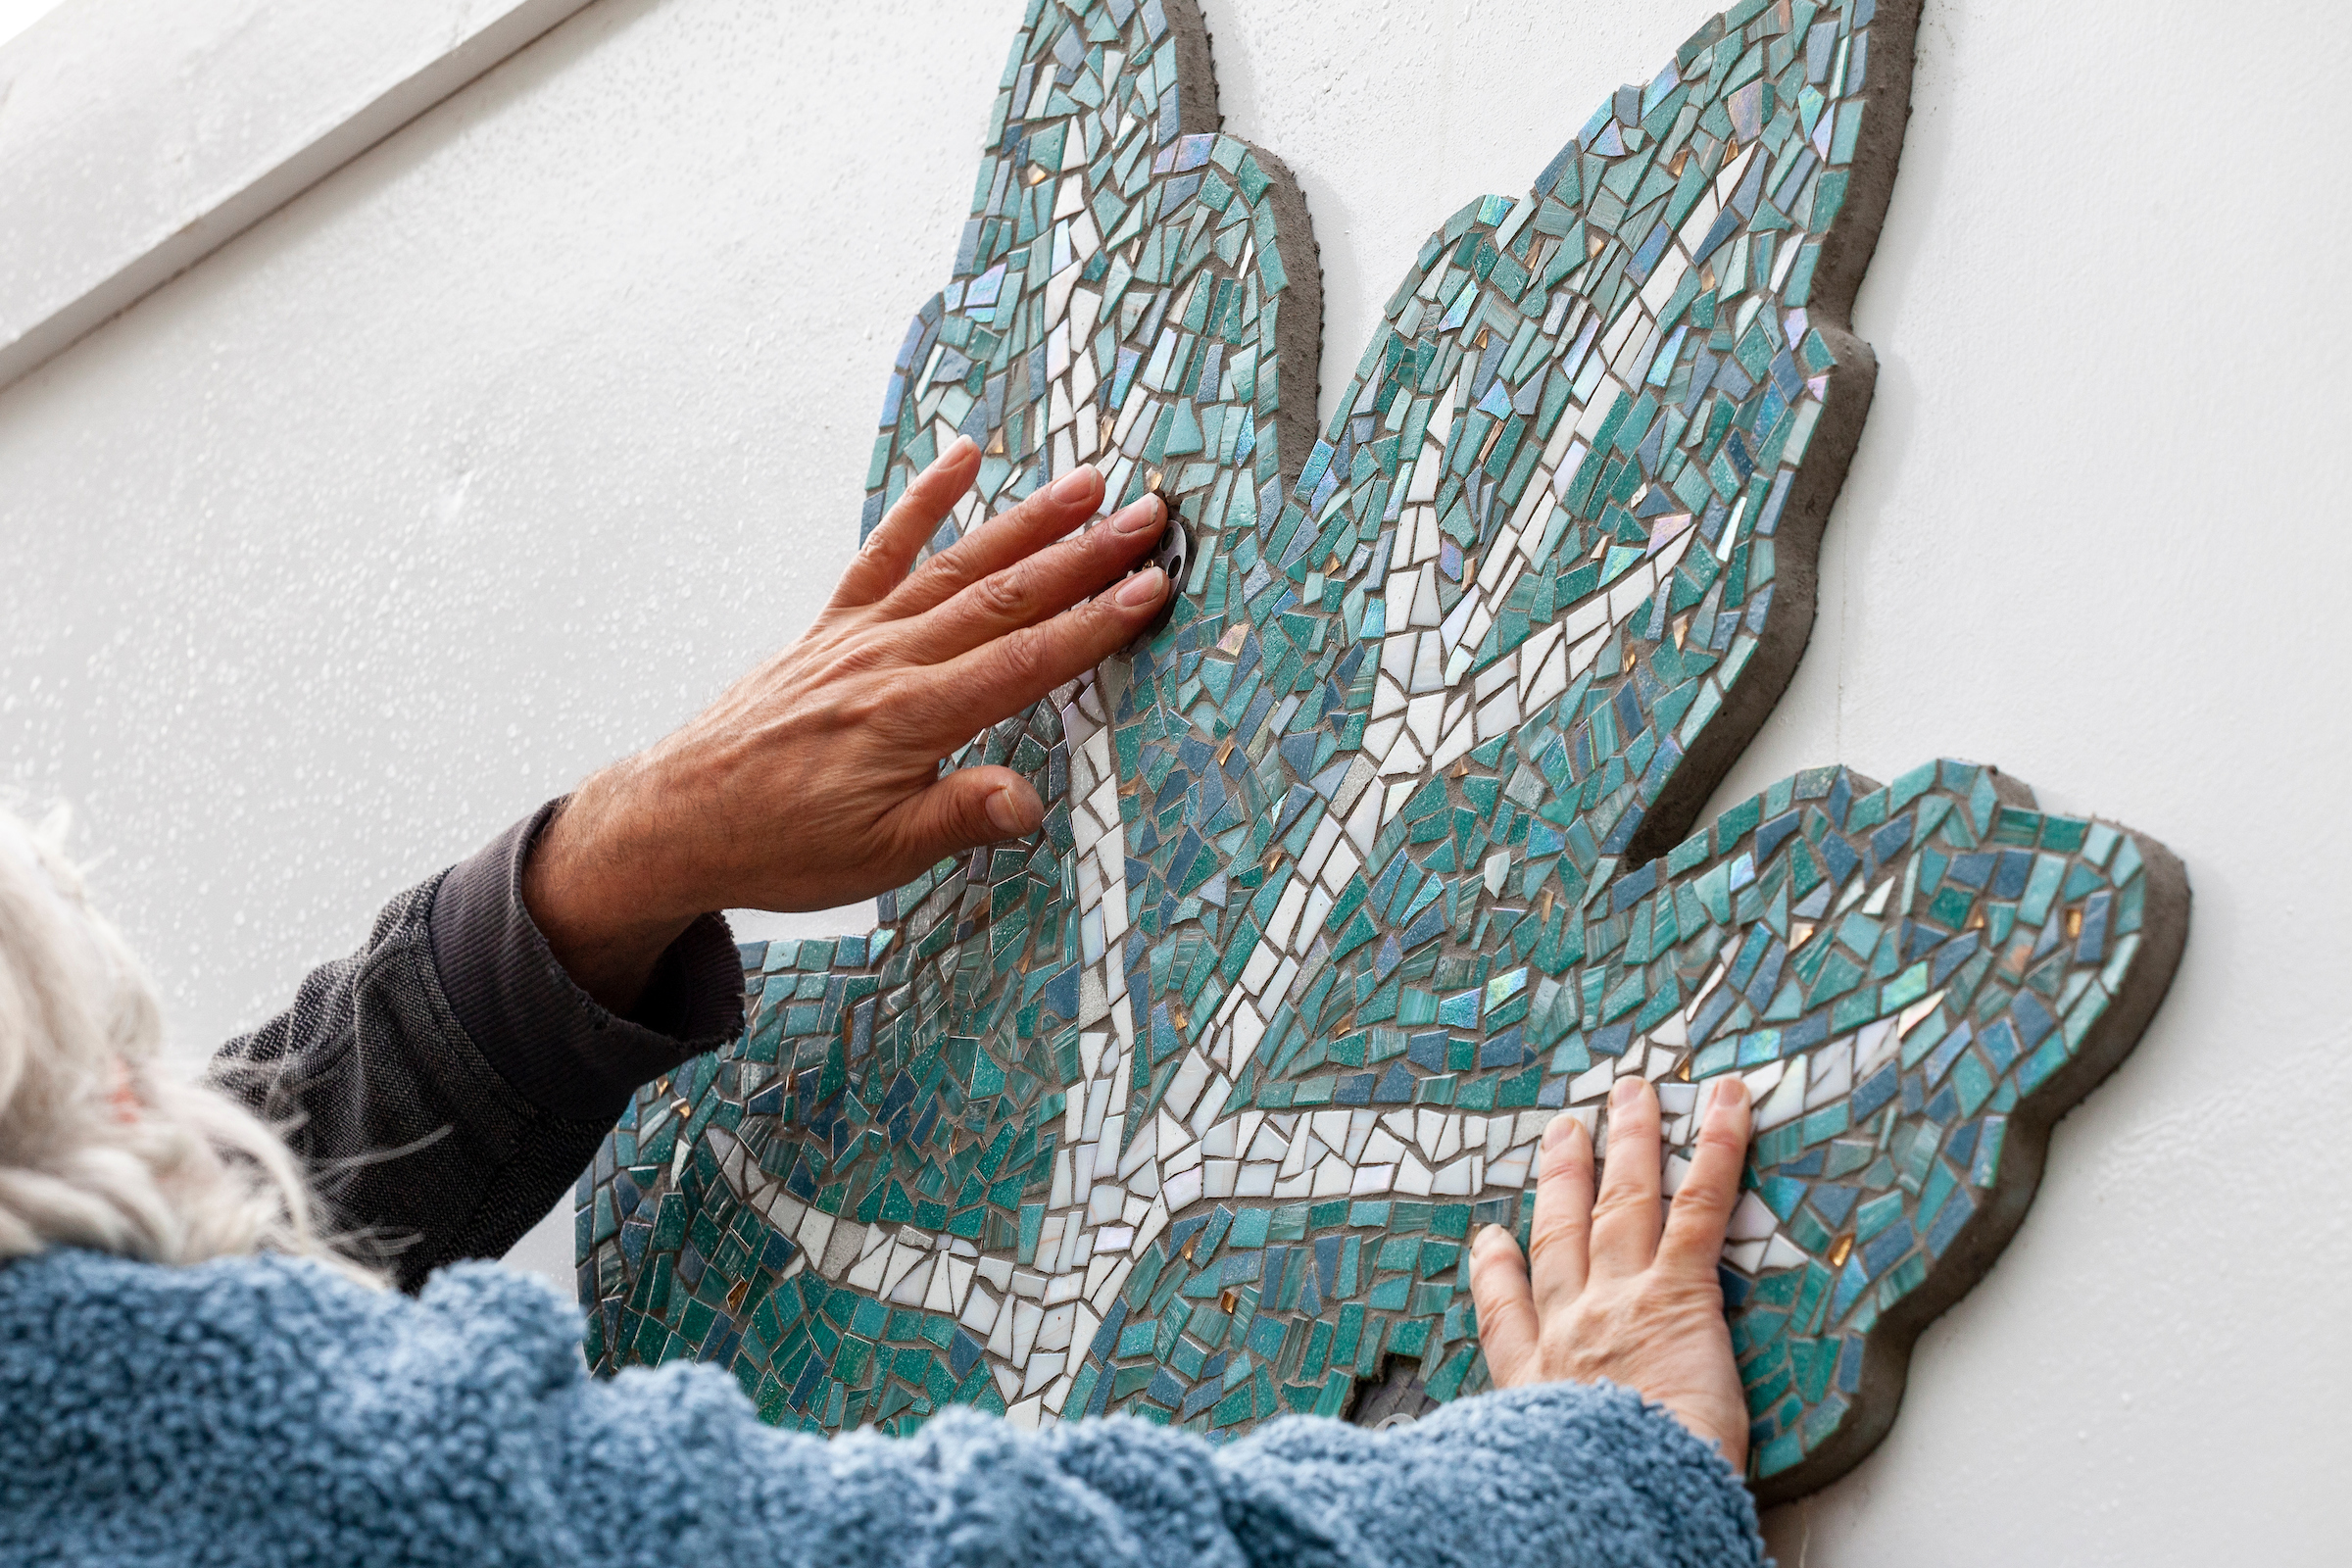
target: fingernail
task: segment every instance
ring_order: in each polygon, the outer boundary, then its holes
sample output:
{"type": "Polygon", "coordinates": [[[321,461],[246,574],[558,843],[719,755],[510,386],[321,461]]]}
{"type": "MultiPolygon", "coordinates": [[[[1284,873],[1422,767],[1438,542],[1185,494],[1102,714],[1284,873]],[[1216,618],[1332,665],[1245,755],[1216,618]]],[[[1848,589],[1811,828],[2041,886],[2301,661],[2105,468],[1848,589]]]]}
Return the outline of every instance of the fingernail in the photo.
{"type": "Polygon", "coordinates": [[[1611,1090],[1611,1103],[1618,1106],[1630,1106],[1639,1096],[1643,1081],[1638,1075],[1629,1073],[1618,1078],[1611,1090]]]}
{"type": "Polygon", "coordinates": [[[1081,466],[1055,479],[1048,488],[1047,494],[1051,499],[1061,502],[1076,501],[1084,498],[1090,493],[1095,480],[1094,470],[1090,467],[1081,466]]]}
{"type": "Polygon", "coordinates": [[[996,791],[987,799],[986,813],[992,826],[997,832],[1006,837],[1019,836],[1027,831],[1026,815],[1013,790],[1008,787],[996,791]]]}
{"type": "Polygon", "coordinates": [[[1158,566],[1151,566],[1130,576],[1121,583],[1115,594],[1115,602],[1124,608],[1138,608],[1157,603],[1164,590],[1165,574],[1158,566]]]}
{"type": "Polygon", "coordinates": [[[1564,1112],[1555,1116],[1546,1124],[1543,1136],[1543,1143],[1546,1148],[1558,1145],[1566,1138],[1570,1128],[1575,1124],[1575,1116],[1564,1112]]]}
{"type": "Polygon", "coordinates": [[[924,471],[930,473],[943,469],[962,457],[965,448],[977,448],[970,436],[959,436],[937,455],[924,471]]]}
{"type": "Polygon", "coordinates": [[[1141,531],[1158,521],[1160,504],[1156,496],[1147,496],[1116,513],[1110,520],[1113,529],[1124,534],[1141,531]]]}

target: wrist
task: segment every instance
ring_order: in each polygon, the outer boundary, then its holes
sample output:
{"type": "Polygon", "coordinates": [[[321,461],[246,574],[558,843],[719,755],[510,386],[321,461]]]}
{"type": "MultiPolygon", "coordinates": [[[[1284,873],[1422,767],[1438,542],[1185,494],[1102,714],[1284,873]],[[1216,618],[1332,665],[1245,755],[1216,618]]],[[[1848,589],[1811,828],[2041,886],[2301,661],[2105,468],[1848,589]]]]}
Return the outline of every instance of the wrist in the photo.
{"type": "Polygon", "coordinates": [[[659,959],[700,912],[666,886],[656,856],[635,829],[613,769],[591,779],[561,806],[527,853],[521,875],[522,902],[558,961],[580,988],[609,1011],[625,1015],[636,1005],[659,959]]]}

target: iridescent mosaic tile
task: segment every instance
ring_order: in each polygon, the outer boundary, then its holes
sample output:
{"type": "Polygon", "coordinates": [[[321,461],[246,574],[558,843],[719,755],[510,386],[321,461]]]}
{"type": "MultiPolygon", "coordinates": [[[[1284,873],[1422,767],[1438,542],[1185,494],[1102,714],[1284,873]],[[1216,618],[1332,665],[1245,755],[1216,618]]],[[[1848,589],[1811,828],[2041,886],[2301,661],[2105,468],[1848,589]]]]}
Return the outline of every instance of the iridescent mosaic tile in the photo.
{"type": "Polygon", "coordinates": [[[1692,831],[1692,817],[1780,693],[1810,630],[1815,545],[1869,403],[1873,360],[1844,324],[1891,181],[1907,107],[1912,5],[1749,0],[1706,24],[1646,85],[1620,88],[1520,196],[1465,206],[1415,257],[1327,430],[1313,430],[1319,283],[1304,207],[1279,161],[1218,131],[1205,30],[1187,3],[1034,0],[1005,69],[952,282],[909,326],[883,403],[865,526],[958,431],[983,443],[979,488],[934,544],[1080,463],[1103,467],[1114,500],[1163,489],[1198,546],[1171,622],[1142,647],[976,741],[966,757],[1026,771],[1050,808],[1038,838],[949,860],[881,901],[879,928],[834,941],[747,945],[748,1034],[640,1094],[579,1188],[580,1283],[598,1366],[692,1357],[730,1365],[767,1419],[813,1430],[910,1429],[946,1402],[978,1403],[1029,1426],[1115,1411],[1227,1437],[1285,1411],[1408,1413],[1485,1386],[1461,1255],[1477,1224],[1526,1224],[1539,1130],[1563,1110],[1598,1129],[1611,1080],[1638,1072],[1659,1085],[1676,1179],[1703,1079],[1738,1071],[1755,1090],[1759,1138],[1721,1271],[1754,1422],[1752,1475],[1767,1500],[1831,1480],[1884,1435],[1918,1329],[1982,1273],[2024,1213],[2050,1124],[2127,1052],[2162,995],[2185,933],[2185,879],[2160,845],[2103,821],[2047,813],[1989,767],[1931,761],[1883,786],[1834,766],[1800,772],[1692,831]]]}

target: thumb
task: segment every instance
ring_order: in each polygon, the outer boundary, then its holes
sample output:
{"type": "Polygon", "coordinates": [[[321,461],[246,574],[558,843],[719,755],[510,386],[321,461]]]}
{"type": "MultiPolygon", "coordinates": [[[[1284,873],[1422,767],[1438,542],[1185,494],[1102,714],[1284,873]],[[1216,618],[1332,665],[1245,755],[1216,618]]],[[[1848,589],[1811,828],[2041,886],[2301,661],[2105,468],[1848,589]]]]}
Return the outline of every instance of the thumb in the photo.
{"type": "Polygon", "coordinates": [[[1035,789],[1021,775],[1006,767],[993,765],[964,768],[944,776],[897,807],[891,814],[895,835],[917,861],[927,862],[973,848],[1037,832],[1045,811],[1035,789]]]}

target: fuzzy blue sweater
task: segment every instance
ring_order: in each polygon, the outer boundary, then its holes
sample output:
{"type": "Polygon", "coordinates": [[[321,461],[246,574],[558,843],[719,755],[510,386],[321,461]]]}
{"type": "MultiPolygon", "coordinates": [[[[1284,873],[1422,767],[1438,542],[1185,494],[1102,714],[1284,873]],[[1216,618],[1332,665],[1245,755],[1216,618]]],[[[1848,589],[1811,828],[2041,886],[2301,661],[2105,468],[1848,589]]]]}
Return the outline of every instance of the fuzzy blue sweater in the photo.
{"type": "Polygon", "coordinates": [[[732,1380],[712,1367],[673,1366],[596,1382],[582,1370],[577,1312],[539,1282],[484,1264],[443,1271],[417,1298],[357,1287],[314,1263],[266,1256],[172,1268],[59,1250],[0,1268],[0,1562],[12,1564],[638,1564],[714,1568],[735,1564],[1340,1564],[1684,1565],[1762,1562],[1751,1502],[1726,1462],[1662,1412],[1618,1390],[1555,1386],[1472,1397],[1407,1430],[1377,1435],[1327,1421],[1289,1418],[1226,1448],[1127,1418],[1026,1433],[964,1411],[944,1412],[913,1439],[811,1439],[763,1426],[732,1380]]]}

